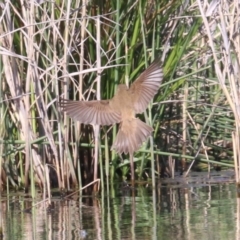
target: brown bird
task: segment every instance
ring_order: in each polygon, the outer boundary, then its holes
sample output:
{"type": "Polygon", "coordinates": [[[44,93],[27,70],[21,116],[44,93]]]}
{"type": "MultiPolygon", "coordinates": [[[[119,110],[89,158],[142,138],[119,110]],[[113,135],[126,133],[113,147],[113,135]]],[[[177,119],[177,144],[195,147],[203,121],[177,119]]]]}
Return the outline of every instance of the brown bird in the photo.
{"type": "Polygon", "coordinates": [[[129,153],[132,157],[134,152],[138,150],[144,141],[150,136],[153,129],[148,125],[135,117],[136,114],[144,112],[151,100],[158,91],[163,78],[163,74],[160,59],[156,59],[134,82],[129,88],[124,84],[118,85],[116,94],[113,98],[108,100],[78,101],[74,101],[63,99],[61,99],[60,104],[64,112],[73,119],[85,124],[102,125],[110,125],[120,123],[120,125],[118,133],[112,147],[118,154],[129,153]]]}

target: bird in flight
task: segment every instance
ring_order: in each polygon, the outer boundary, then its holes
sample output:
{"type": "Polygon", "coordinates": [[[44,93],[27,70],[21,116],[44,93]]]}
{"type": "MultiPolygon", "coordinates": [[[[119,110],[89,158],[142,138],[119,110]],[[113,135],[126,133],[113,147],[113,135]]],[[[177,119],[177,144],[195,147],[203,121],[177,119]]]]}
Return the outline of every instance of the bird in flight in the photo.
{"type": "Polygon", "coordinates": [[[118,154],[127,153],[131,155],[140,148],[143,142],[147,140],[153,130],[154,129],[136,117],[136,114],[144,112],[150,102],[158,91],[163,78],[163,73],[160,59],[156,59],[132,84],[129,89],[125,84],[118,85],[116,93],[113,98],[106,100],[80,101],[73,101],[65,99],[60,99],[60,105],[63,111],[70,117],[84,124],[101,125],[112,125],[118,123],[120,124],[118,133],[112,147],[118,154]]]}

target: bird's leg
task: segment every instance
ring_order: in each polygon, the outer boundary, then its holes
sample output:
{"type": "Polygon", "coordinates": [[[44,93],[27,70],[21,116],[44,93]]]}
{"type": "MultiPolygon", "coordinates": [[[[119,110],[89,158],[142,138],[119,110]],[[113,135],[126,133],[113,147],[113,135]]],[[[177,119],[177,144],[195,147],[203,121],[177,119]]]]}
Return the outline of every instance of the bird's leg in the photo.
{"type": "MultiPolygon", "coordinates": [[[[98,164],[99,148],[99,140],[100,126],[98,125],[93,125],[94,130],[95,144],[94,162],[94,181],[96,181],[98,177],[98,164]]],[[[94,184],[94,192],[97,192],[98,190],[98,184],[94,184]]]]}
{"type": "Polygon", "coordinates": [[[119,154],[120,160],[121,158],[121,163],[125,162],[124,161],[122,155],[123,154],[119,154]]]}
{"type": "Polygon", "coordinates": [[[131,153],[129,154],[130,156],[130,161],[131,173],[131,177],[132,185],[134,185],[135,178],[134,167],[134,162],[133,155],[135,154],[131,153]]]}

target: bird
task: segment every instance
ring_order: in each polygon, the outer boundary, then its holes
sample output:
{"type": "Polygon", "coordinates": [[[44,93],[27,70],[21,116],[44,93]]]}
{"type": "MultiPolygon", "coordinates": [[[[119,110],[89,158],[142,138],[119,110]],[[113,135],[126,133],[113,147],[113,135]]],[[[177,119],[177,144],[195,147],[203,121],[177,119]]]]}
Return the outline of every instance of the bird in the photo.
{"type": "Polygon", "coordinates": [[[151,101],[158,91],[163,79],[163,73],[161,60],[157,57],[145,71],[141,73],[137,79],[133,82],[129,88],[124,84],[118,85],[115,95],[111,99],[105,100],[79,101],[74,101],[60,98],[60,106],[67,115],[75,120],[84,124],[101,125],[110,125],[119,124],[119,129],[115,140],[112,146],[111,150],[115,150],[119,155],[123,154],[129,154],[133,159],[133,155],[149,137],[154,129],[136,117],[136,115],[144,112],[151,101]]]}

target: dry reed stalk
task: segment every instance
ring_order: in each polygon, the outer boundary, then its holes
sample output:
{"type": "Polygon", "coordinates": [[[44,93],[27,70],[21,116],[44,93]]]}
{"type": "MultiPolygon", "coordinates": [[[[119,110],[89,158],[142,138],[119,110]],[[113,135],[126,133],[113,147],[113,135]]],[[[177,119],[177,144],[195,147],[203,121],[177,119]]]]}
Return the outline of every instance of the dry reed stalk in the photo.
{"type": "Polygon", "coordinates": [[[239,136],[237,136],[235,132],[232,132],[233,149],[234,157],[234,162],[235,176],[236,182],[239,183],[240,181],[240,170],[239,165],[240,167],[239,158],[240,160],[239,151],[239,136]]]}
{"type": "MultiPolygon", "coordinates": [[[[238,140],[239,134],[238,134],[240,127],[240,93],[239,83],[240,79],[239,74],[240,59],[239,48],[240,37],[237,33],[239,29],[239,4],[237,0],[229,2],[225,1],[221,1],[216,5],[214,5],[214,0],[210,5],[206,2],[204,6],[209,6],[206,12],[200,0],[197,0],[208,38],[208,43],[211,49],[214,60],[214,65],[218,80],[221,87],[233,112],[235,120],[235,125],[236,129],[233,135],[234,146],[233,148],[234,150],[235,168],[236,174],[239,170],[239,164],[240,160],[238,140]],[[217,20],[214,31],[218,33],[214,36],[210,25],[207,17],[211,16],[214,12],[215,17],[218,21],[217,20]],[[219,39],[222,48],[218,49],[216,43],[215,38],[219,39]],[[227,84],[227,83],[229,83],[229,88],[227,84]]],[[[239,178],[235,180],[239,183],[239,178]]]]}
{"type": "MultiPolygon", "coordinates": [[[[31,154],[34,166],[34,170],[36,171],[38,178],[38,182],[41,186],[43,182],[43,168],[40,157],[38,153],[35,149],[30,147],[30,141],[36,138],[35,134],[32,131],[31,124],[30,126],[28,113],[29,109],[26,108],[26,103],[23,96],[23,99],[18,99],[11,102],[11,106],[14,112],[14,115],[20,126],[21,139],[25,141],[25,152],[26,156],[25,163],[25,186],[28,190],[28,178],[30,163],[30,156],[27,154],[30,153],[31,154]]],[[[9,87],[11,96],[13,98],[24,95],[22,90],[20,78],[19,73],[18,75],[19,70],[17,66],[16,60],[13,56],[6,54],[5,56],[3,53],[2,58],[4,65],[6,81],[9,87]]],[[[12,40],[10,34],[5,37],[0,39],[0,44],[3,48],[7,49],[11,49],[12,55],[14,55],[14,50],[12,46],[12,40]]],[[[0,30],[2,30],[2,26],[0,24],[0,30]]]]}

